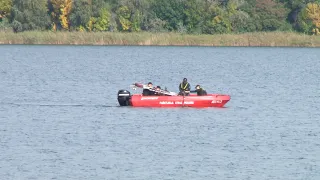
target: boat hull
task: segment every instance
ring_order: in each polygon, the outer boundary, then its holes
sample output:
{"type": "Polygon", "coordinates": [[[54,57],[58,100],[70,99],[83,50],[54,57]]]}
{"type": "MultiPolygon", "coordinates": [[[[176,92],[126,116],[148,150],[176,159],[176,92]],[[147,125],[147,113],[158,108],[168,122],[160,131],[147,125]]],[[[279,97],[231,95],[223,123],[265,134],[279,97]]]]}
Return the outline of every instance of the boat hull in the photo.
{"type": "Polygon", "coordinates": [[[130,105],[134,107],[200,107],[224,107],[225,104],[230,100],[230,96],[228,95],[214,94],[209,94],[205,96],[189,95],[191,96],[143,96],[139,94],[136,94],[131,96],[130,101],[130,105]]]}

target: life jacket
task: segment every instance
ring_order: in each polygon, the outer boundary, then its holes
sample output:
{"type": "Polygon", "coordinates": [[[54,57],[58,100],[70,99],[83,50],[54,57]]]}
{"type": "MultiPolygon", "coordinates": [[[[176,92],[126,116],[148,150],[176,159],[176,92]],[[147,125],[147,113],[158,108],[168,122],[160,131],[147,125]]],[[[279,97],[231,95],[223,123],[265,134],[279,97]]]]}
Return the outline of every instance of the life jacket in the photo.
{"type": "Polygon", "coordinates": [[[183,87],[183,83],[180,84],[181,89],[186,90],[187,86],[188,88],[189,83],[187,82],[183,87]]]}

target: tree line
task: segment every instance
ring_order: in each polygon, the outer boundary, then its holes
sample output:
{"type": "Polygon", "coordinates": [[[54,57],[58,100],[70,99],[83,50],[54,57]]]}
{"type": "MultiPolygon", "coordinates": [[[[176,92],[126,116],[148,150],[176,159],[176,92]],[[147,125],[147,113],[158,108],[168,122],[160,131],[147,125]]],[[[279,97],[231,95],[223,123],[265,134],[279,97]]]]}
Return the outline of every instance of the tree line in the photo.
{"type": "Polygon", "coordinates": [[[210,34],[233,33],[268,31],[296,31],[309,34],[319,34],[320,22],[320,0],[0,0],[0,30],[9,29],[18,32],[36,30],[67,31],[80,31],[97,32],[101,31],[120,32],[137,32],[141,31],[158,32],[174,32],[198,34],[210,34]]]}

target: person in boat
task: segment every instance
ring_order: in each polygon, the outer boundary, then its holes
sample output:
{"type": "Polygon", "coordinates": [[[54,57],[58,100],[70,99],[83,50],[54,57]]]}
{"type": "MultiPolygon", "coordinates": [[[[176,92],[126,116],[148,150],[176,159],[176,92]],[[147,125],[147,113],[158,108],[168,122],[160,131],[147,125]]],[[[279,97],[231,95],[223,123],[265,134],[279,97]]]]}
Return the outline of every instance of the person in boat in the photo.
{"type": "Polygon", "coordinates": [[[190,85],[187,80],[187,78],[182,79],[184,80],[179,84],[179,95],[181,95],[188,96],[190,93],[190,85]]]}
{"type": "Polygon", "coordinates": [[[155,90],[154,95],[159,96],[163,96],[164,94],[160,91],[162,91],[160,86],[157,86],[155,90]]]}
{"type": "Polygon", "coordinates": [[[207,95],[207,94],[206,90],[199,85],[196,85],[195,90],[190,91],[190,92],[197,93],[198,96],[202,96],[207,95]]]}
{"type": "Polygon", "coordinates": [[[146,87],[143,87],[143,90],[142,95],[145,96],[150,96],[155,94],[154,89],[153,91],[153,86],[152,82],[149,82],[146,87]]]}

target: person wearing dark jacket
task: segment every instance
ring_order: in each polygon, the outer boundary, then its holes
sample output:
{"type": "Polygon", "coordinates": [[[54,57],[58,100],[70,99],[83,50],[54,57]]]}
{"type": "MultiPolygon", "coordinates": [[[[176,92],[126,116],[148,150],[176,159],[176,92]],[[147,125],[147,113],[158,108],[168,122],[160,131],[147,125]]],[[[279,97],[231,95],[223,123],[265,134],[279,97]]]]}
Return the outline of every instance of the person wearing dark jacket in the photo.
{"type": "Polygon", "coordinates": [[[183,82],[180,83],[179,88],[179,95],[186,95],[186,96],[190,94],[190,85],[187,81],[187,78],[185,78],[184,77],[183,82]]]}
{"type": "Polygon", "coordinates": [[[202,96],[207,95],[207,92],[199,85],[198,84],[195,88],[195,90],[189,92],[196,92],[198,96],[202,96]]]}
{"type": "Polygon", "coordinates": [[[143,90],[142,95],[145,96],[151,96],[155,94],[155,92],[151,89],[153,89],[153,85],[152,82],[149,82],[147,85],[147,87],[144,87],[143,90]]]}

